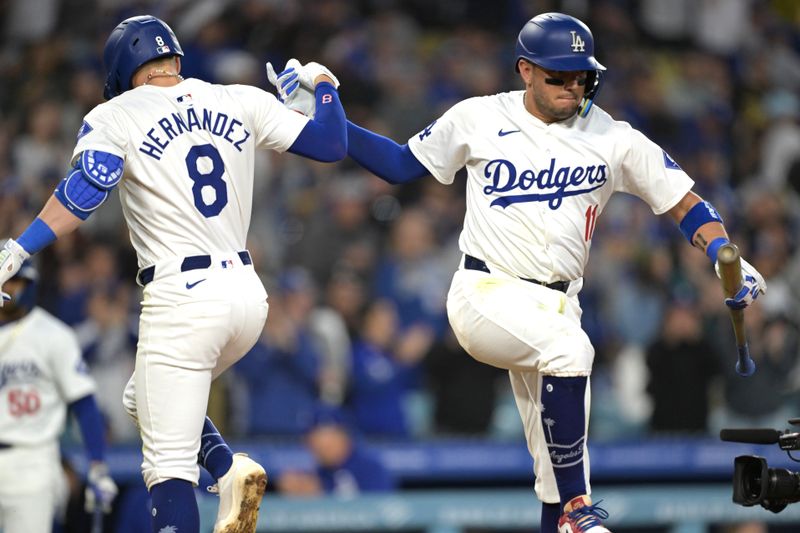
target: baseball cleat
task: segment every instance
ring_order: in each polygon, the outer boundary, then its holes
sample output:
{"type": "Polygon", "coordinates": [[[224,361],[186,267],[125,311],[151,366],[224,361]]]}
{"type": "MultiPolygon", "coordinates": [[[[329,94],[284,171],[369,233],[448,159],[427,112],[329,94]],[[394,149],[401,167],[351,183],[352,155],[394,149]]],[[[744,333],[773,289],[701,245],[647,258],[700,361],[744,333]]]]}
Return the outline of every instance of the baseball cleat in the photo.
{"type": "Polygon", "coordinates": [[[593,505],[589,496],[583,495],[572,499],[564,506],[564,513],[561,517],[558,524],[558,533],[612,533],[607,528],[603,526],[602,521],[608,518],[608,512],[598,506],[593,505]]]}
{"type": "Polygon", "coordinates": [[[233,455],[233,461],[231,467],[226,474],[219,479],[217,484],[208,488],[208,492],[217,493],[220,498],[218,514],[213,533],[255,533],[260,503],[265,491],[267,480],[265,470],[257,463],[241,452],[233,455]]]}

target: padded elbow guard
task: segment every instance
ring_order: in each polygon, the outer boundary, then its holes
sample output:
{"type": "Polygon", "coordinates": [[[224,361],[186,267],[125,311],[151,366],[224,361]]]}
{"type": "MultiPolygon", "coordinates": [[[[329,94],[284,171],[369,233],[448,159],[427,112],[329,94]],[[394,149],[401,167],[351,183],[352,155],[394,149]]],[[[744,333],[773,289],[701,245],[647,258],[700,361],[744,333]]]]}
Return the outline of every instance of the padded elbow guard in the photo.
{"type": "Polygon", "coordinates": [[[118,184],[122,177],[124,164],[122,159],[116,155],[100,151],[88,150],[83,152],[76,166],[65,179],[60,182],[54,193],[57,199],[68,209],[83,221],[106,200],[111,190],[118,184]]]}

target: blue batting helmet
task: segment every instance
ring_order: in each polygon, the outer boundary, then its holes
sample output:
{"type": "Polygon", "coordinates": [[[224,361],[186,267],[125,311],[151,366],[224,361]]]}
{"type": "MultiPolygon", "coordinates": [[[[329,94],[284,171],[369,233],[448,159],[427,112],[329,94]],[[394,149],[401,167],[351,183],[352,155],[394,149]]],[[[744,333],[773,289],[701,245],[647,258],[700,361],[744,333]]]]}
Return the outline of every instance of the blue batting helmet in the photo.
{"type": "Polygon", "coordinates": [[[39,275],[37,270],[30,260],[25,260],[18,272],[14,275],[12,279],[17,278],[27,280],[26,287],[14,297],[14,302],[17,307],[23,308],[29,311],[35,306],[37,297],[39,275]]]}
{"type": "Polygon", "coordinates": [[[174,33],[166,23],[154,16],[144,15],[129,18],[121,22],[111,33],[106,42],[104,52],[104,63],[107,70],[107,75],[104,91],[104,98],[110,99],[132,88],[131,81],[136,70],[147,62],[159,58],[184,55],[180,45],[174,33]]]}
{"type": "Polygon", "coordinates": [[[516,44],[516,56],[515,69],[519,71],[519,60],[523,59],[548,70],[559,71],[588,71],[584,101],[581,105],[581,114],[585,116],[601,85],[601,72],[607,69],[594,58],[594,41],[590,29],[581,21],[571,16],[560,13],[543,13],[529,20],[520,32],[516,44]]]}

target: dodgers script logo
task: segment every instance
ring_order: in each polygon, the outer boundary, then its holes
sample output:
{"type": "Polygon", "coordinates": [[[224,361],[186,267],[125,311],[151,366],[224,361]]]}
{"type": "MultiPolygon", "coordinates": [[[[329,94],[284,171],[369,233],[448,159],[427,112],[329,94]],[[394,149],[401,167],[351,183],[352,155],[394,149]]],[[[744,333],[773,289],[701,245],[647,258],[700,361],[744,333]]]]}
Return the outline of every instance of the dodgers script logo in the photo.
{"type": "Polygon", "coordinates": [[[43,375],[43,373],[34,361],[22,360],[24,361],[13,361],[0,366],[0,388],[5,387],[8,383],[17,384],[31,383],[36,379],[43,375]]]}
{"type": "Polygon", "coordinates": [[[529,168],[519,172],[514,164],[504,159],[496,159],[488,162],[484,170],[484,176],[492,183],[483,187],[484,194],[489,195],[493,193],[509,193],[493,200],[490,205],[504,208],[514,203],[533,202],[548,202],[549,209],[556,210],[561,206],[564,198],[589,193],[602,187],[607,181],[606,165],[572,166],[556,166],[556,159],[551,157],[549,166],[537,172],[529,168]],[[540,191],[536,193],[525,193],[534,188],[540,191]]]}

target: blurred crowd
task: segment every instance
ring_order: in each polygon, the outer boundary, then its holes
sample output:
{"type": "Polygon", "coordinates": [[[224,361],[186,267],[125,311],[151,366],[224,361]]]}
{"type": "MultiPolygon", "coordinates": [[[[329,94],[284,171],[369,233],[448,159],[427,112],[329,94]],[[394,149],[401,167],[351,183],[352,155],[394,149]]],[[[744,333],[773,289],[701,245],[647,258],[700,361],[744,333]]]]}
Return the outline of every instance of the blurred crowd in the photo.
{"type": "MultiPolygon", "coordinates": [[[[735,374],[736,348],[719,281],[705,255],[688,245],[672,221],[653,215],[642,201],[618,194],[598,222],[582,295],[584,326],[596,347],[592,419],[595,439],[615,439],[661,433],[707,435],[726,425],[786,427],[786,419],[800,415],[800,252],[800,3],[790,0],[494,0],[197,0],[10,0],[0,4],[0,78],[0,235],[18,236],[65,174],[83,115],[102,101],[102,48],[110,29],[127,16],[150,13],[170,22],[184,48],[183,75],[213,82],[252,84],[269,90],[263,63],[282,65],[291,57],[326,64],[341,80],[340,95],[349,119],[403,142],[460,99],[522,88],[513,68],[515,37],[526,20],[543,11],[565,11],[587,22],[595,35],[596,56],[608,69],[597,104],[662,145],[696,182],[696,192],[716,205],[742,254],[766,277],[770,291],[745,313],[756,374],[746,380],[735,374]]],[[[461,255],[456,244],[464,209],[463,179],[448,188],[429,178],[401,187],[390,186],[346,160],[330,166],[264,151],[257,163],[253,219],[248,247],[269,291],[269,318],[260,341],[244,359],[214,385],[210,413],[224,433],[245,438],[301,435],[310,428],[320,404],[342,407],[361,436],[396,439],[466,434],[497,438],[519,437],[521,428],[505,373],[474,361],[460,349],[447,324],[444,299],[461,255]]],[[[41,305],[77,329],[114,442],[136,441],[135,428],[121,409],[121,392],[133,369],[140,290],[133,282],[137,268],[116,194],[77,232],[40,254],[41,305]]]]}

